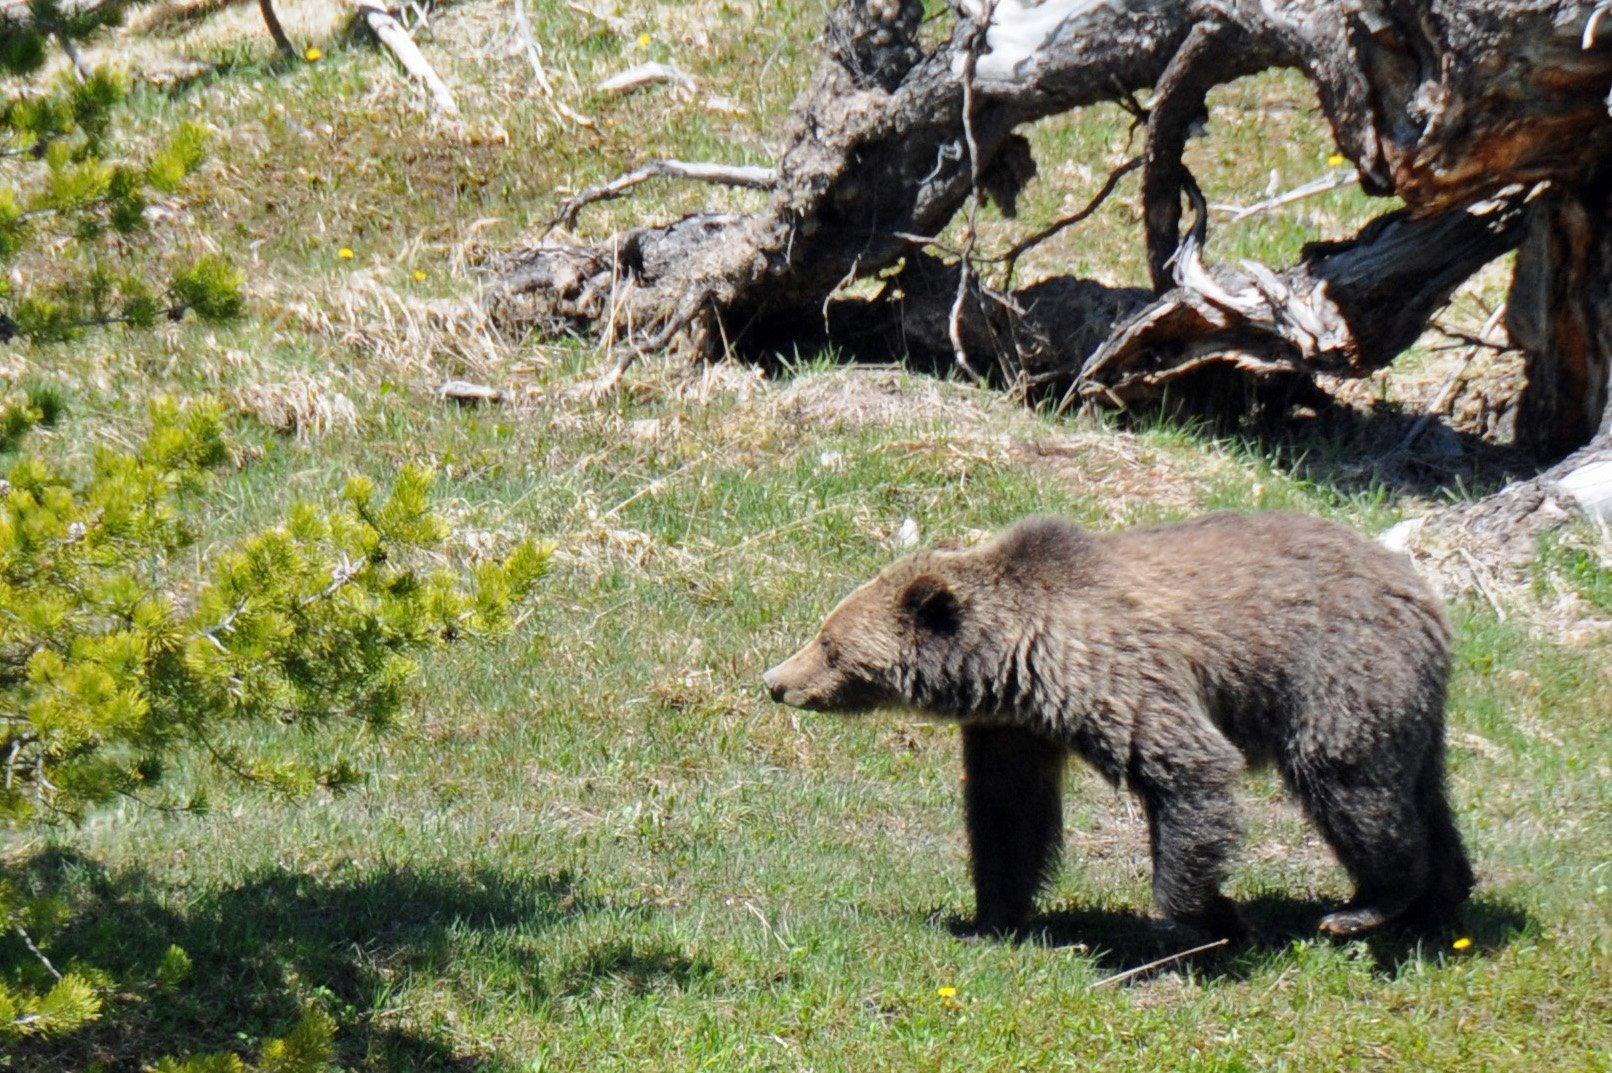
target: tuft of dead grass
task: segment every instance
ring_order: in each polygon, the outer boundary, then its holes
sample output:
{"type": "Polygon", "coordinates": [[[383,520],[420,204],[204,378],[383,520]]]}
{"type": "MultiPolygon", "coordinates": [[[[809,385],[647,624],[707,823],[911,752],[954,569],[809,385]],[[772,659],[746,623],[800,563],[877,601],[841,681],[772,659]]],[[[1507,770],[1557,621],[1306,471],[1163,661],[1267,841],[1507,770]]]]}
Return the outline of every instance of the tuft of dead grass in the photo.
{"type": "Polygon", "coordinates": [[[1417,518],[1398,527],[1392,543],[1406,552],[1418,568],[1447,600],[1484,600],[1501,620],[1517,620],[1556,644],[1586,648],[1612,638],[1612,613],[1584,594],[1563,563],[1574,561],[1588,562],[1603,575],[1612,574],[1612,528],[1582,520],[1558,530],[1549,539],[1548,555],[1533,540],[1515,539],[1502,548],[1464,527],[1431,530],[1417,518]]]}
{"type": "Polygon", "coordinates": [[[322,435],[338,428],[355,429],[358,423],[358,410],[352,400],[336,387],[333,377],[327,374],[303,376],[277,383],[252,383],[234,390],[229,394],[239,410],[276,432],[301,438],[322,435]]]}
{"type": "Polygon", "coordinates": [[[286,303],[283,308],[302,330],[364,358],[368,364],[394,374],[407,373],[430,376],[469,374],[483,375],[504,370],[523,358],[529,367],[532,356],[522,352],[521,342],[496,328],[482,303],[472,298],[430,298],[404,293],[372,274],[356,273],[333,287],[286,303]]]}
{"type": "Polygon", "coordinates": [[[769,397],[766,407],[780,424],[840,429],[908,427],[923,423],[943,423],[951,433],[979,430],[994,417],[999,420],[1011,405],[1003,396],[971,392],[959,386],[932,379],[916,377],[896,370],[855,368],[796,378],[769,397]]]}

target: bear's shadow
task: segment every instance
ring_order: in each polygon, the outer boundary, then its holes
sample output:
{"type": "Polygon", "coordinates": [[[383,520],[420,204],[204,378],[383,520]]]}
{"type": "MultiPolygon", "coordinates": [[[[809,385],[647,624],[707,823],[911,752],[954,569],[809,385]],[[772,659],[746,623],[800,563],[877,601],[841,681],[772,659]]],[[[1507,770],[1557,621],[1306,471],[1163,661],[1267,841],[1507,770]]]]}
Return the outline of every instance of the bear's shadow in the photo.
{"type": "MultiPolygon", "coordinates": [[[[1223,947],[1184,957],[1178,956],[1211,940],[1138,910],[1067,906],[1034,918],[1027,926],[1012,932],[980,934],[969,919],[938,914],[931,917],[960,938],[1080,950],[1107,976],[1137,971],[1122,982],[1140,982],[1161,974],[1189,972],[1204,981],[1249,979],[1299,943],[1332,943],[1315,930],[1320,917],[1337,908],[1337,902],[1265,894],[1239,903],[1254,938],[1239,947],[1223,947]]],[[[1460,924],[1455,929],[1430,933],[1388,928],[1360,940],[1378,975],[1391,978],[1409,964],[1451,956],[1474,957],[1501,949],[1536,927],[1528,911],[1509,902],[1478,896],[1463,907],[1460,924]],[[1451,943],[1460,937],[1471,941],[1457,953],[1451,943]]]]}

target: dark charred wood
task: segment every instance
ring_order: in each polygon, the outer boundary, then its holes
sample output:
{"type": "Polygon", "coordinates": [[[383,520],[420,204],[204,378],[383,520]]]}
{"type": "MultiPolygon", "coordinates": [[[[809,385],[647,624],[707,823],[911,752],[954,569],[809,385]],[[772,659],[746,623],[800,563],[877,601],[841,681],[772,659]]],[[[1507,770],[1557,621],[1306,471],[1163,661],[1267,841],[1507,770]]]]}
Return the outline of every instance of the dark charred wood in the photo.
{"type": "Polygon", "coordinates": [[[1608,429],[1612,359],[1612,201],[1612,184],[1600,183],[1583,191],[1552,196],[1533,206],[1519,256],[1506,316],[1511,339],[1526,352],[1526,385],[1520,400],[1518,438],[1539,457],[1557,459],[1608,429]]]}

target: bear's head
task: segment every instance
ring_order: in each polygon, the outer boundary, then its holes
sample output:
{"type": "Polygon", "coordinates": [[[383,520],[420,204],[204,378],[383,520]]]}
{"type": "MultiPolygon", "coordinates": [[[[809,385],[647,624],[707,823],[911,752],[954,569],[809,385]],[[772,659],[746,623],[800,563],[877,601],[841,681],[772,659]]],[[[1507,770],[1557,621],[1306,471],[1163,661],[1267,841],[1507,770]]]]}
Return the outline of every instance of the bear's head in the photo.
{"type": "Polygon", "coordinates": [[[1090,584],[1099,560],[1092,537],[1073,523],[1055,518],[1031,518],[968,550],[946,545],[902,559],[843,600],[826,619],[815,640],[763,675],[773,699],[793,707],[846,714],[893,706],[932,715],[973,718],[1011,714],[1000,709],[1023,690],[1022,651],[1026,638],[1051,617],[1068,613],[1068,602],[1090,584]]]}
{"type": "Polygon", "coordinates": [[[813,641],[763,675],[764,683],[775,701],[797,708],[843,714],[860,713],[883,707],[931,708],[936,705],[929,688],[938,684],[952,651],[968,633],[970,605],[956,555],[933,550],[900,561],[849,595],[829,614],[813,641]]]}

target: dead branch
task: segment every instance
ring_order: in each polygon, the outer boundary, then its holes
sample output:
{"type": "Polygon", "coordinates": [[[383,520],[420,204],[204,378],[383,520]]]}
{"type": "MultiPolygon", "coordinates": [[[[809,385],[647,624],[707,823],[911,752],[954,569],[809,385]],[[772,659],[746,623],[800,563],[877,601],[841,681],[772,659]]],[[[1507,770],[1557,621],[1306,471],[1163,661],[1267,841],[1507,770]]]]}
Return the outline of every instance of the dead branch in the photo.
{"type": "Polygon", "coordinates": [[[460,112],[451,91],[427,60],[405,28],[376,0],[352,0],[372,33],[391,52],[408,74],[425,84],[440,112],[456,118],[460,112]]]}
{"type": "Polygon", "coordinates": [[[592,119],[572,108],[560,98],[549,78],[542,59],[542,49],[533,36],[525,0],[513,0],[515,28],[524,52],[532,69],[540,91],[553,109],[564,118],[589,129],[595,129],[597,125],[592,119]]]}
{"type": "Polygon", "coordinates": [[[948,316],[948,337],[951,343],[956,368],[978,383],[983,383],[983,378],[970,362],[961,322],[964,307],[973,273],[972,258],[977,236],[978,211],[982,194],[982,171],[974,128],[975,114],[975,94],[974,81],[979,55],[995,13],[997,0],[986,0],[981,15],[967,43],[961,75],[962,87],[962,121],[965,147],[968,157],[971,193],[963,248],[958,264],[958,279],[953,301],[948,316]]]}
{"type": "Polygon", "coordinates": [[[1233,224],[1256,215],[1271,211],[1348,185],[1358,180],[1355,171],[1343,169],[1306,183],[1286,192],[1249,206],[1242,206],[1227,204],[1213,204],[1210,208],[1229,215],[1228,224],[1233,224]]]}
{"type": "Polygon", "coordinates": [[[1455,370],[1450,373],[1433,399],[1398,443],[1387,453],[1386,458],[1391,461],[1396,461],[1406,456],[1435,418],[1443,413],[1453,400],[1467,376],[1471,362],[1477,348],[1469,347],[1455,370]]]}
{"type": "Polygon", "coordinates": [[[1172,954],[1104,978],[1093,984],[1093,989],[1118,984],[1184,959],[1230,945],[1230,940],[1223,938],[1172,954]]]}
{"type": "Polygon", "coordinates": [[[486,385],[460,379],[447,381],[438,387],[436,393],[441,398],[468,406],[503,403],[506,397],[502,390],[486,385]]]}
{"type": "Polygon", "coordinates": [[[1206,99],[1211,88],[1264,66],[1263,58],[1249,48],[1241,28],[1214,18],[1195,24],[1162,74],[1149,114],[1142,184],[1143,205],[1149,266],[1155,288],[1162,293],[1171,286],[1170,265],[1180,245],[1181,198],[1191,180],[1182,158],[1192,128],[1206,116],[1206,99]]]}
{"type": "Polygon", "coordinates": [[[565,203],[556,218],[555,224],[569,228],[574,225],[581,210],[589,205],[618,198],[634,188],[656,178],[676,178],[705,183],[759,190],[771,190],[777,183],[777,172],[773,169],[756,166],[720,164],[671,160],[656,160],[603,185],[588,188],[565,203]]]}
{"type": "Polygon", "coordinates": [[[296,47],[286,33],[273,5],[273,0],[258,0],[261,16],[270,35],[276,46],[283,55],[293,58],[297,55],[296,47]]]}
{"type": "Polygon", "coordinates": [[[699,88],[696,80],[685,72],[673,66],[657,62],[651,62],[632,67],[600,82],[596,88],[600,91],[615,95],[625,95],[647,86],[659,84],[673,84],[691,92],[699,88]]]}
{"type": "Polygon", "coordinates": [[[1112,170],[1102,186],[1082,209],[1019,242],[1006,252],[991,260],[1007,265],[1007,278],[1011,282],[1018,260],[1025,254],[1071,227],[1077,225],[1090,217],[1106,202],[1123,178],[1142,165],[1144,158],[1139,156],[1132,158],[1112,170]]]}
{"type": "Polygon", "coordinates": [[[77,79],[82,82],[90,78],[92,71],[78,50],[70,35],[62,30],[52,33],[67,56],[73,67],[77,79]]]}

